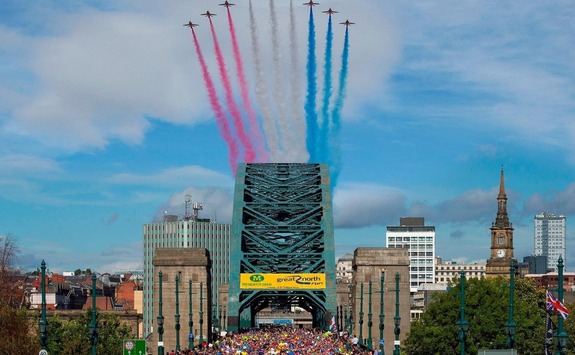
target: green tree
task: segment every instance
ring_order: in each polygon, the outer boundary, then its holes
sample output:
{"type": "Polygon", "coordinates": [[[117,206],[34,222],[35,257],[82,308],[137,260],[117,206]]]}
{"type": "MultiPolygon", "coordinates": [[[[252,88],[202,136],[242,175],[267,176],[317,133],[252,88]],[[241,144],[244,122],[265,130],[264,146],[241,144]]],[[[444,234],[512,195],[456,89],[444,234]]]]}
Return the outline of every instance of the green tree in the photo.
{"type": "MultiPolygon", "coordinates": [[[[478,349],[505,349],[507,338],[505,331],[505,326],[508,321],[509,307],[509,280],[504,278],[492,278],[488,279],[471,279],[467,281],[465,295],[465,319],[469,321],[470,327],[466,340],[466,354],[477,354],[478,349]]],[[[403,345],[406,354],[459,354],[460,350],[458,334],[459,330],[456,323],[460,317],[460,304],[459,285],[455,285],[452,289],[445,293],[435,295],[435,300],[424,313],[420,320],[411,324],[411,330],[403,345]]],[[[515,340],[515,349],[522,354],[538,354],[543,352],[545,329],[545,297],[544,290],[536,289],[532,280],[519,278],[515,282],[514,320],[517,325],[515,340]]]]}
{"type": "MultiPolygon", "coordinates": [[[[75,320],[66,321],[62,321],[59,317],[55,316],[49,319],[49,353],[67,355],[89,354],[91,350],[91,340],[89,327],[92,317],[91,310],[88,310],[75,320]]],[[[97,312],[97,321],[99,325],[99,333],[96,351],[99,354],[107,354],[111,355],[123,353],[122,348],[124,339],[129,339],[133,337],[130,327],[120,321],[120,317],[116,314],[112,313],[105,313],[97,312]]]]}

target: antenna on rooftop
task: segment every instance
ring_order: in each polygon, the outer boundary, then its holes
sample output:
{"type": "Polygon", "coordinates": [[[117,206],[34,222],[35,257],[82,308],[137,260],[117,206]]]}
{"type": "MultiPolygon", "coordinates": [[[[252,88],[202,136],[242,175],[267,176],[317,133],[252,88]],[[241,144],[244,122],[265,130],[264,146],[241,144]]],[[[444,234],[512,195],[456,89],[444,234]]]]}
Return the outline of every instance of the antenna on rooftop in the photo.
{"type": "Polygon", "coordinates": [[[192,195],[185,195],[185,211],[184,220],[189,220],[191,219],[190,208],[192,203],[191,200],[192,195]]]}
{"type": "Polygon", "coordinates": [[[193,220],[196,221],[198,220],[199,211],[204,209],[203,208],[202,203],[196,202],[194,203],[193,204],[193,220]]]}

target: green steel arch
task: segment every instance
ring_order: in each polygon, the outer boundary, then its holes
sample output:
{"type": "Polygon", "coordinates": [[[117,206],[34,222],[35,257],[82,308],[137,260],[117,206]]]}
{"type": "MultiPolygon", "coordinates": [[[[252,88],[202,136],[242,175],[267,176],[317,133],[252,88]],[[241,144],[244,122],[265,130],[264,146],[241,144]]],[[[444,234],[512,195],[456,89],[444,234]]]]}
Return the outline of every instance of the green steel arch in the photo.
{"type": "Polygon", "coordinates": [[[330,320],[337,312],[332,204],[329,171],[326,164],[271,163],[267,164],[240,164],[237,170],[233,212],[228,310],[228,330],[237,331],[244,327],[254,326],[255,315],[264,308],[275,306],[300,306],[313,314],[313,326],[326,328],[330,320]],[[325,276],[325,287],[317,289],[309,288],[242,288],[240,284],[241,274],[259,274],[263,275],[284,274],[320,274],[325,276]]]}

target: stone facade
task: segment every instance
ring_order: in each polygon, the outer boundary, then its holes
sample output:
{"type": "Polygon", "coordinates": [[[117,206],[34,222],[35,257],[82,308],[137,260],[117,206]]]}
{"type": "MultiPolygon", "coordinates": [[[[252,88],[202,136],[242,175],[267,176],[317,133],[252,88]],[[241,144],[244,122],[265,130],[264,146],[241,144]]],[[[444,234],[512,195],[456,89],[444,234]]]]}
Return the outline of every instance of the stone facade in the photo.
{"type": "Polygon", "coordinates": [[[351,288],[351,301],[353,309],[353,324],[352,335],[360,336],[365,344],[369,344],[370,334],[370,325],[369,314],[371,313],[371,343],[374,348],[379,348],[380,332],[379,325],[382,277],[383,275],[384,303],[383,311],[384,319],[383,339],[385,346],[385,352],[389,354],[393,352],[395,340],[394,331],[395,327],[394,320],[396,313],[396,275],[399,275],[399,306],[400,328],[399,342],[405,338],[410,329],[410,299],[409,268],[410,262],[407,249],[399,248],[357,248],[354,253],[353,267],[354,275],[351,288]],[[360,313],[363,313],[362,321],[363,326],[360,332],[360,313]],[[371,280],[371,311],[370,310],[370,301],[369,284],[371,280]],[[363,284],[363,297],[360,296],[363,284]]]}
{"type": "Polygon", "coordinates": [[[159,313],[159,273],[162,272],[162,314],[164,318],[163,331],[163,341],[164,351],[176,350],[178,334],[179,338],[180,349],[185,349],[189,347],[190,323],[190,281],[192,290],[191,294],[192,314],[192,332],[194,336],[194,344],[198,344],[199,340],[210,341],[212,328],[211,275],[211,259],[208,249],[194,248],[185,249],[177,248],[158,248],[153,259],[154,271],[153,300],[155,313],[153,321],[153,329],[151,343],[147,344],[149,349],[157,349],[159,340],[158,333],[157,317],[159,313]],[[179,280],[178,287],[178,307],[180,330],[176,331],[176,276],[179,280]]]}

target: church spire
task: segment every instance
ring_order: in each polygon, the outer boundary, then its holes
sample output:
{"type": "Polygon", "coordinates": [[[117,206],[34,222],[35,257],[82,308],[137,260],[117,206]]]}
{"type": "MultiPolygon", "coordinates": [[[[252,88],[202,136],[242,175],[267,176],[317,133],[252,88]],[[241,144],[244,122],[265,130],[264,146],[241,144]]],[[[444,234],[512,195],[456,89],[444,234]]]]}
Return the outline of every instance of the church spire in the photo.
{"type": "Polygon", "coordinates": [[[510,224],[507,209],[507,197],[505,192],[504,173],[503,164],[501,168],[500,185],[499,194],[497,198],[498,202],[498,209],[496,219],[494,226],[501,228],[506,228],[511,227],[511,222],[510,224]]]}

